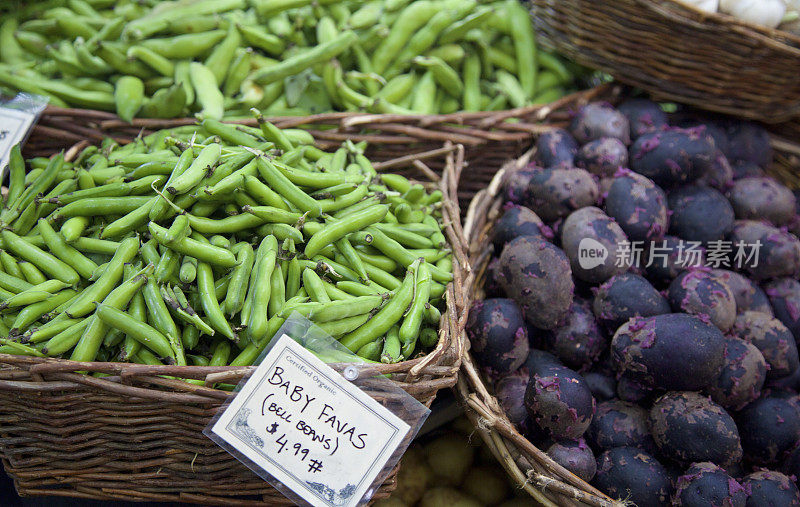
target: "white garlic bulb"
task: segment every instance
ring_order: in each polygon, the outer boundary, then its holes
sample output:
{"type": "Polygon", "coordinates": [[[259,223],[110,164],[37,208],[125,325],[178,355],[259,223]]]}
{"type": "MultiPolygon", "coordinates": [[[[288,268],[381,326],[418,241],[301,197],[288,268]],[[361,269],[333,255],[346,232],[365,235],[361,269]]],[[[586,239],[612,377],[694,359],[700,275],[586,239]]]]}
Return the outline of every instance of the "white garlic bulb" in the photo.
{"type": "Polygon", "coordinates": [[[777,27],[786,12],[786,4],[785,0],[720,0],[720,10],[746,22],[769,27],[777,27]]]}

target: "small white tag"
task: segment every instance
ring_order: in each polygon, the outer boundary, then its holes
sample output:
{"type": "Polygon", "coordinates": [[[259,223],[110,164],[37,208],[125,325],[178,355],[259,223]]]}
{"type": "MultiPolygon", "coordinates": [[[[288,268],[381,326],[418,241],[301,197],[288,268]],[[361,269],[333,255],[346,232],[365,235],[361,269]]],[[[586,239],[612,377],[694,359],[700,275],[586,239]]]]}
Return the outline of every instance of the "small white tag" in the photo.
{"type": "Polygon", "coordinates": [[[12,147],[24,140],[29,130],[37,117],[36,113],[15,109],[0,107],[0,182],[5,176],[10,152],[12,147]]]}
{"type": "Polygon", "coordinates": [[[235,455],[239,453],[248,459],[243,463],[262,469],[311,505],[346,507],[357,505],[412,427],[351,383],[287,335],[283,334],[212,427],[209,436],[235,455]]]}

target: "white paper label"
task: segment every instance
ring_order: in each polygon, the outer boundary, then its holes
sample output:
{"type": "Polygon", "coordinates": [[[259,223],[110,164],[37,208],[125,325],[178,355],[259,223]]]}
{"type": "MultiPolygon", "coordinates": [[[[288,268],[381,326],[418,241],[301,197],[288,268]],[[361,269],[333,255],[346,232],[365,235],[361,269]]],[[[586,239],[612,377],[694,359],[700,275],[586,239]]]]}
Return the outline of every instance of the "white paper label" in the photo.
{"type": "Polygon", "coordinates": [[[20,142],[24,139],[36,118],[36,114],[20,110],[0,107],[0,180],[5,177],[10,151],[12,147],[20,142]]]}
{"type": "Polygon", "coordinates": [[[312,505],[319,506],[356,506],[410,429],[409,425],[370,397],[288,336],[283,334],[214,425],[211,432],[312,505]]]}

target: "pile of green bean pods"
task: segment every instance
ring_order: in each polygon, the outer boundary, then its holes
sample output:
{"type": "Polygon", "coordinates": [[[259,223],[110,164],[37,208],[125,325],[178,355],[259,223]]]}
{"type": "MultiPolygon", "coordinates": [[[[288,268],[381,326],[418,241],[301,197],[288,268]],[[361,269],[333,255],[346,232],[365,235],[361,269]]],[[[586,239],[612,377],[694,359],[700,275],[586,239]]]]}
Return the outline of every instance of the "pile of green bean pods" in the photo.
{"type": "Polygon", "coordinates": [[[18,146],[13,149],[9,165],[10,183],[0,216],[0,353],[62,357],[80,361],[127,361],[147,364],[250,365],[289,316],[298,311],[359,356],[371,361],[398,362],[429,350],[436,345],[446,285],[452,278],[452,256],[442,231],[441,193],[395,174],[378,174],[364,154],[364,145],[347,142],[331,154],[315,148],[309,134],[301,130],[281,130],[259,117],[260,128],[237,126],[207,119],[199,125],[161,131],[121,147],[110,140],[82,151],[73,163],[60,155],[30,160],[28,173],[18,146]]]}
{"type": "Polygon", "coordinates": [[[6,16],[0,28],[0,86],[12,91],[23,91],[49,96],[54,105],[114,111],[127,122],[135,117],[172,118],[199,112],[205,119],[245,117],[252,106],[269,115],[303,115],[333,111],[364,111],[397,114],[426,114],[499,110],[552,101],[571,90],[574,70],[553,55],[538,49],[528,11],[516,0],[181,0],[166,2],[151,0],[66,0],[48,3],[34,15],[6,16]]]}

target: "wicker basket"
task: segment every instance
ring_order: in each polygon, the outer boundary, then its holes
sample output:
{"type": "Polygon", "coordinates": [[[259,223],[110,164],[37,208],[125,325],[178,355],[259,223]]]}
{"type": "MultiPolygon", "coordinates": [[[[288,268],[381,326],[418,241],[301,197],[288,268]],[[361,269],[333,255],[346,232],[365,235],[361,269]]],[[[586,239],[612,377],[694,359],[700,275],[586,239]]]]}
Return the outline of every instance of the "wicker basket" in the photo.
{"type": "Polygon", "coordinates": [[[800,37],[783,31],[747,24],[727,15],[704,12],[675,0],[530,0],[531,10],[540,40],[578,63],[607,72],[622,82],[643,88],[662,98],[694,105],[706,109],[773,123],[787,120],[800,114],[800,81],[797,70],[800,66],[800,37]]]}
{"type": "MultiPolygon", "coordinates": [[[[108,500],[171,501],[224,505],[292,504],[290,501],[201,433],[230,393],[213,387],[218,383],[235,384],[255,367],[148,366],[125,363],[78,362],[49,358],[37,358],[0,354],[0,456],[20,495],[56,495],[108,500]],[[191,384],[175,378],[206,380],[204,385],[191,384]],[[108,375],[98,377],[85,372],[108,375]]],[[[445,231],[454,253],[454,281],[448,285],[445,295],[447,307],[440,324],[440,337],[437,347],[428,355],[400,363],[375,365],[378,374],[391,374],[396,384],[422,403],[430,405],[438,390],[454,386],[463,354],[466,313],[469,304],[464,289],[469,270],[456,193],[457,184],[463,168],[463,147],[448,142],[444,147],[402,159],[388,160],[379,165],[439,188],[444,195],[442,211],[445,231]],[[434,173],[433,165],[442,168],[434,173]]],[[[376,494],[384,498],[395,486],[394,471],[376,494]]],[[[74,156],[81,147],[75,146],[66,156],[74,156]]]]}
{"type": "MultiPolygon", "coordinates": [[[[531,135],[542,131],[544,123],[556,123],[568,121],[570,112],[596,97],[609,94],[610,85],[600,87],[566,96],[554,103],[498,112],[457,113],[446,115],[417,116],[399,115],[376,115],[360,113],[331,113],[302,117],[281,117],[268,119],[281,128],[302,127],[308,129],[318,141],[319,147],[325,149],[338,145],[347,138],[356,141],[367,140],[373,148],[368,153],[371,159],[384,161],[440,148],[444,142],[464,145],[468,167],[461,179],[458,190],[460,201],[464,211],[475,193],[486,186],[505,161],[520,156],[524,151],[531,135]]],[[[190,118],[166,120],[136,119],[131,123],[124,122],[112,113],[80,109],[67,109],[47,107],[24,149],[27,156],[48,155],[82,141],[97,142],[109,136],[125,144],[141,133],[146,134],[159,129],[191,124],[197,120],[190,118]]],[[[433,169],[441,169],[441,159],[430,162],[433,169]]],[[[253,119],[241,122],[251,126],[257,125],[253,119]]]]}
{"type": "MultiPolygon", "coordinates": [[[[462,363],[462,369],[456,388],[457,395],[467,407],[466,413],[487,445],[513,479],[536,500],[546,506],[562,506],[585,505],[604,507],[629,505],[624,502],[615,502],[556,463],[518,431],[506,416],[501,406],[487,385],[467,346],[462,363]]],[[[490,239],[494,225],[501,215],[504,202],[502,191],[504,179],[508,174],[526,165],[533,153],[532,149],[518,159],[507,162],[495,176],[489,186],[478,193],[470,204],[464,223],[464,232],[470,246],[470,261],[473,271],[470,281],[474,281],[467,289],[470,299],[474,301],[484,298],[483,286],[487,267],[493,252],[490,239]]],[[[800,162],[798,146],[774,136],[772,143],[775,150],[775,163],[768,173],[792,188],[800,188],[800,180],[796,172],[800,162]]]]}

